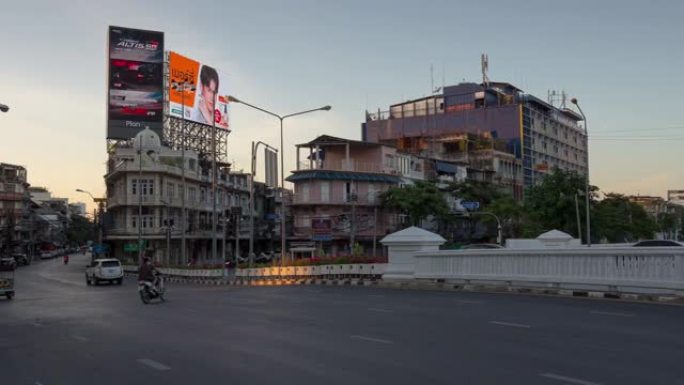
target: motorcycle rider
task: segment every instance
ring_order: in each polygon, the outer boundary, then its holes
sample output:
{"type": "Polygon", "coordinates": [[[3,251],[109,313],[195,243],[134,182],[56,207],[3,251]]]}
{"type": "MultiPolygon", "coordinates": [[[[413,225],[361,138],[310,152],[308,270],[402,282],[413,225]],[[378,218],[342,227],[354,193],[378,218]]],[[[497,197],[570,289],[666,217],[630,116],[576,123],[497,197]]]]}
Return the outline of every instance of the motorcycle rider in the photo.
{"type": "Polygon", "coordinates": [[[142,265],[139,270],[139,281],[149,282],[152,286],[152,290],[157,291],[157,280],[158,280],[155,267],[153,265],[149,257],[145,257],[142,265]]]}

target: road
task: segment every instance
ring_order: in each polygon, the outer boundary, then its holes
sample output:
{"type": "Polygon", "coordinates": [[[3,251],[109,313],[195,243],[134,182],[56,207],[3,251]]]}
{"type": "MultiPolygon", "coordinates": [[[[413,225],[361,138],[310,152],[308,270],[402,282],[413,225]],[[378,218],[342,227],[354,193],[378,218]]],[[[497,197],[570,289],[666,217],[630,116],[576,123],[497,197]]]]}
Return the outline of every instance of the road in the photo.
{"type": "Polygon", "coordinates": [[[83,275],[87,256],[76,256],[67,267],[58,260],[41,261],[17,270],[17,295],[13,301],[0,300],[0,383],[9,385],[142,384],[536,384],[560,385],[565,384],[684,384],[684,307],[581,299],[500,294],[411,291],[357,287],[217,287],[186,285],[169,285],[168,303],[144,306],[137,296],[135,280],[127,279],[122,286],[86,287],[83,275]]]}

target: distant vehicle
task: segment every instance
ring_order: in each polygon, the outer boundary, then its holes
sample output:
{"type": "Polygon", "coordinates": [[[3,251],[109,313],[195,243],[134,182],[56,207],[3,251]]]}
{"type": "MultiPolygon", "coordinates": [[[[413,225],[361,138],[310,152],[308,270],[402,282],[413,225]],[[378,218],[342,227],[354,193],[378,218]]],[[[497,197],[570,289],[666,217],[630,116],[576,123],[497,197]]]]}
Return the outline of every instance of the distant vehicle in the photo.
{"type": "Polygon", "coordinates": [[[29,265],[31,264],[31,260],[26,254],[20,253],[15,253],[13,256],[15,260],[18,265],[29,265]]]}
{"type": "Polygon", "coordinates": [[[116,259],[96,259],[86,268],[85,277],[87,285],[96,285],[102,281],[106,281],[120,285],[122,284],[124,273],[120,262],[116,259]]]}
{"type": "Polygon", "coordinates": [[[644,240],[634,244],[633,247],[673,247],[671,246],[678,247],[684,247],[684,244],[676,241],[670,240],[644,240]]]}
{"type": "Polygon", "coordinates": [[[497,244],[487,243],[481,243],[479,244],[473,244],[465,245],[460,249],[465,250],[488,249],[498,249],[505,248],[502,246],[497,244]]]}

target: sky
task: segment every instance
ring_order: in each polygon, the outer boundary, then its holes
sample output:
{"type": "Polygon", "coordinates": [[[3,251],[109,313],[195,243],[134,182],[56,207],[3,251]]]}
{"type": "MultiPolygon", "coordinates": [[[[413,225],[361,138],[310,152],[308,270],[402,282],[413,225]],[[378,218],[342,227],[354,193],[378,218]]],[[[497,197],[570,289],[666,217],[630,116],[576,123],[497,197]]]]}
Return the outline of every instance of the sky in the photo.
{"type": "MultiPolygon", "coordinates": [[[[480,54],[489,54],[489,79],[513,83],[526,92],[545,99],[549,89],[565,90],[569,97],[577,97],[587,116],[590,138],[590,180],[604,192],[665,196],[667,189],[684,189],[681,148],[684,143],[684,117],[680,114],[684,90],[683,1],[646,1],[463,1],[273,0],[231,1],[227,0],[103,1],[22,0],[3,3],[0,14],[0,103],[10,105],[10,112],[0,115],[0,162],[25,165],[31,185],[48,187],[54,195],[89,203],[90,198],[74,191],[79,187],[97,196],[105,195],[106,129],[106,42],[108,25],[165,31],[165,48],[213,65],[229,76],[233,96],[283,115],[331,104],[332,110],[293,118],[285,123],[286,169],[295,169],[295,146],[323,134],[359,139],[366,110],[388,109],[388,105],[430,94],[432,65],[436,85],[450,85],[465,81],[481,81],[480,54]]],[[[228,140],[228,157],[237,170],[249,168],[250,141],[259,140],[279,146],[278,120],[240,105],[231,106],[232,131],[228,140]]]]}

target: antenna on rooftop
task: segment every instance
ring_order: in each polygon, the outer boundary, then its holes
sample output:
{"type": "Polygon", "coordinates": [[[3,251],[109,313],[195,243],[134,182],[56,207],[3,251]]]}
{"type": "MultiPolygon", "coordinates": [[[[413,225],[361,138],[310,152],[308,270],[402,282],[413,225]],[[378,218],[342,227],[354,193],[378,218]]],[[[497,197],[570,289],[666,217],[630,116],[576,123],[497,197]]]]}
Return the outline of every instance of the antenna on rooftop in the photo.
{"type": "Polygon", "coordinates": [[[488,87],[490,81],[488,77],[489,64],[488,63],[488,55],[484,52],[481,56],[481,60],[482,80],[484,87],[488,87]]]}

